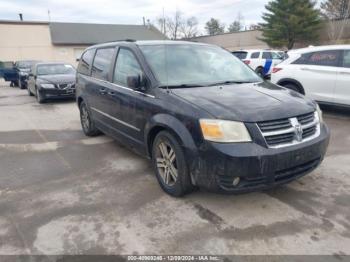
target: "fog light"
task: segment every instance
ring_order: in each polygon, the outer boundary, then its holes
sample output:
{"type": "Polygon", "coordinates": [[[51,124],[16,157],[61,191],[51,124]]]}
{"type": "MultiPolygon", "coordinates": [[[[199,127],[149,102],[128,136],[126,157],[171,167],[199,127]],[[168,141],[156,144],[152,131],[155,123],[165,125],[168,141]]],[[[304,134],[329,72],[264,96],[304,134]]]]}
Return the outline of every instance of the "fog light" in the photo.
{"type": "Polygon", "coordinates": [[[239,177],[235,177],[233,180],[233,181],[232,185],[235,186],[237,186],[240,182],[240,178],[239,177]]]}

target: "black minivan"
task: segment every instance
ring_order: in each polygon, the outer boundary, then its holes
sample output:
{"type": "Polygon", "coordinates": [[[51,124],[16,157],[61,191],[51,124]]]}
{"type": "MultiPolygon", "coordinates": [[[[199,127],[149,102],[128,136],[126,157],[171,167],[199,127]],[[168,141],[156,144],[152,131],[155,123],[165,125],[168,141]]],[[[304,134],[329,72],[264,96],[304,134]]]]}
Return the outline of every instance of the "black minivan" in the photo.
{"type": "Polygon", "coordinates": [[[289,182],[310,172],[320,164],[325,155],[329,140],[329,131],[322,119],[322,113],[315,102],[295,92],[262,80],[256,73],[229,52],[219,47],[200,43],[173,41],[122,41],[92,46],[85,50],[81,57],[77,72],[76,96],[80,111],[82,128],[86,135],[93,136],[102,132],[111,136],[152,160],[157,178],[164,191],[173,196],[181,196],[198,187],[217,192],[237,193],[264,189],[289,182]]]}

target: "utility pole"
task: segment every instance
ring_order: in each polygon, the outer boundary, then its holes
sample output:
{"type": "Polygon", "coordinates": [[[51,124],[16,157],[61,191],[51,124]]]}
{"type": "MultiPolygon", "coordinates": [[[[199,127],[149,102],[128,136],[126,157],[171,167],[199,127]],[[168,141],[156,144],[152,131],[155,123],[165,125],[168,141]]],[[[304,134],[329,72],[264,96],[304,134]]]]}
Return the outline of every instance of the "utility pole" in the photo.
{"type": "Polygon", "coordinates": [[[51,21],[50,10],[48,9],[47,13],[48,11],[48,19],[50,23],[51,21]]]}

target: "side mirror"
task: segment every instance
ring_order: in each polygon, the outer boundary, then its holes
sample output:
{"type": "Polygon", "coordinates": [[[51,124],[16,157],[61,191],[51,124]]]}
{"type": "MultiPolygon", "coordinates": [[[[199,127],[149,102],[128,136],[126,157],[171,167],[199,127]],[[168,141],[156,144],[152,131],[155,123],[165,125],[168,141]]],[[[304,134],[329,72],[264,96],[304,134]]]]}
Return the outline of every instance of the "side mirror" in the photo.
{"type": "Polygon", "coordinates": [[[127,86],[132,89],[137,90],[144,91],[146,88],[145,82],[146,83],[145,79],[143,75],[130,75],[132,76],[127,76],[127,86]]]}

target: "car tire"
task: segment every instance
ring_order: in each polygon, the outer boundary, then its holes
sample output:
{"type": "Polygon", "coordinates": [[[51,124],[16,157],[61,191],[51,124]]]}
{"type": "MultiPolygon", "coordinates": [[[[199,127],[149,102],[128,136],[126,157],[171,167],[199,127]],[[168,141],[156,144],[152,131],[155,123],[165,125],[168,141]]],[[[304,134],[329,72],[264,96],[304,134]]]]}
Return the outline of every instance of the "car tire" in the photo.
{"type": "Polygon", "coordinates": [[[284,84],[283,86],[288,89],[295,91],[295,92],[302,93],[298,85],[291,83],[286,83],[288,84],[284,84]]]}
{"type": "Polygon", "coordinates": [[[166,131],[161,131],[155,138],[152,147],[152,160],[157,179],[162,189],[168,194],[175,197],[180,197],[188,193],[192,192],[195,188],[192,184],[188,168],[183,150],[180,145],[177,139],[170,133],[166,131]]]}
{"type": "Polygon", "coordinates": [[[19,79],[18,81],[18,85],[20,89],[24,89],[24,85],[22,81],[19,79]]]}
{"type": "Polygon", "coordinates": [[[264,71],[262,67],[259,67],[255,69],[255,71],[260,77],[264,78],[264,71]]]}
{"type": "Polygon", "coordinates": [[[92,137],[101,134],[101,132],[97,129],[93,120],[92,117],[91,113],[88,107],[85,102],[81,102],[79,107],[80,113],[80,117],[82,129],[85,135],[88,136],[92,137]]]}
{"type": "Polygon", "coordinates": [[[27,87],[27,91],[29,96],[34,96],[29,87],[27,87]]]}
{"type": "Polygon", "coordinates": [[[41,104],[45,102],[45,98],[43,96],[39,91],[37,87],[36,90],[36,98],[39,104],[41,104]]]}

